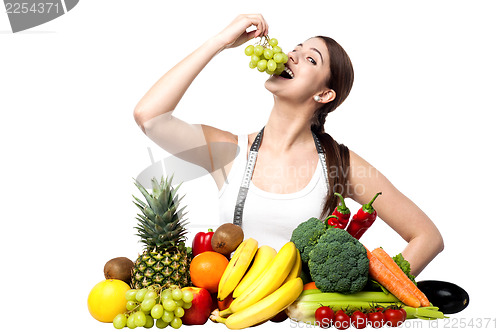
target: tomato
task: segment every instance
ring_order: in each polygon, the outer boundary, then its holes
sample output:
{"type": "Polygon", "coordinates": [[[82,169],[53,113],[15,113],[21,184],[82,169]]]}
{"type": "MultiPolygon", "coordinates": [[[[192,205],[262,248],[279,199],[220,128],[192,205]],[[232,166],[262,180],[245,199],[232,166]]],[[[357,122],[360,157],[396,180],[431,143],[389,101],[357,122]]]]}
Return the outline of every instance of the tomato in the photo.
{"type": "Polygon", "coordinates": [[[329,307],[327,306],[323,306],[316,309],[315,314],[315,321],[320,327],[325,328],[332,326],[334,317],[334,311],[329,307]]]}
{"type": "Polygon", "coordinates": [[[351,325],[357,329],[362,329],[366,327],[367,325],[367,315],[364,313],[358,310],[351,315],[351,325]]]}
{"type": "Polygon", "coordinates": [[[373,328],[379,328],[383,327],[385,322],[384,319],[384,313],[380,311],[375,311],[377,312],[372,312],[368,313],[368,320],[373,328]]]}
{"type": "Polygon", "coordinates": [[[394,309],[388,308],[390,309],[385,310],[384,315],[385,320],[388,326],[393,327],[397,327],[404,323],[405,318],[403,313],[402,313],[400,309],[394,309]]]}
{"type": "Polygon", "coordinates": [[[351,324],[351,320],[349,316],[342,310],[340,310],[336,312],[334,318],[334,325],[337,329],[342,330],[348,329],[351,324]]]}
{"type": "Polygon", "coordinates": [[[403,317],[403,321],[405,321],[407,317],[407,313],[405,309],[401,308],[400,307],[400,311],[402,312],[403,317]]]}

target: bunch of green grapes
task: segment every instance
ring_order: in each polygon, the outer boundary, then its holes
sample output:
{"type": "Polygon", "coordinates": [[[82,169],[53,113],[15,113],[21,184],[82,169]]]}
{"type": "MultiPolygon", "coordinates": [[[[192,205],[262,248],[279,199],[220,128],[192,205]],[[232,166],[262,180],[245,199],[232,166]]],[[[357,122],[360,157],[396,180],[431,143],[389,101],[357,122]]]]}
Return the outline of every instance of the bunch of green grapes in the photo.
{"type": "Polygon", "coordinates": [[[191,307],[193,298],[193,294],[187,290],[182,290],[177,286],[171,286],[167,288],[151,286],[147,288],[137,289],[131,289],[126,292],[127,308],[127,312],[119,314],[113,319],[113,326],[118,329],[126,327],[131,328],[140,327],[151,328],[155,323],[156,318],[156,328],[164,328],[169,325],[178,330],[182,325],[182,318],[184,314],[184,310],[191,307]]]}
{"type": "Polygon", "coordinates": [[[274,38],[270,39],[267,35],[265,38],[261,38],[260,42],[256,45],[250,45],[245,48],[245,54],[251,57],[249,65],[250,68],[257,68],[261,72],[265,72],[271,75],[279,75],[285,68],[285,64],[288,60],[287,56],[278,45],[278,40],[274,38]]]}

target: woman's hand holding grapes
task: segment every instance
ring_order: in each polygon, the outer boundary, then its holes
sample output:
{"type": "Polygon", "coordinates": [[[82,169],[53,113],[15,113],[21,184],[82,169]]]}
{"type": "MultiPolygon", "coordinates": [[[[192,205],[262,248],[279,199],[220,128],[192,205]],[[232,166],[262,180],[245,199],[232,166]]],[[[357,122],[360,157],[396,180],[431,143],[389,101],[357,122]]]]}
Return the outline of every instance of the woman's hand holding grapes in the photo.
{"type": "Polygon", "coordinates": [[[243,14],[238,16],[223,30],[217,35],[215,37],[222,45],[222,49],[237,47],[245,43],[252,38],[262,37],[268,34],[268,25],[262,15],[258,14],[243,14]],[[257,29],[247,32],[247,29],[253,26],[257,29]]]}

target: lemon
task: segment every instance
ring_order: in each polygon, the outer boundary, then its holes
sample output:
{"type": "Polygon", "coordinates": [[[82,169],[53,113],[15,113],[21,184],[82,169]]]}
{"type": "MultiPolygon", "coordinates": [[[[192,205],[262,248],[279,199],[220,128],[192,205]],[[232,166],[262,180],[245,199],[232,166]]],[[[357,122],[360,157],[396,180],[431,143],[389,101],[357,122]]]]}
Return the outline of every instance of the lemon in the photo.
{"type": "Polygon", "coordinates": [[[87,303],[90,314],[98,321],[107,323],[112,321],[117,315],[126,311],[126,305],[127,301],[124,294],[130,289],[129,285],[122,281],[117,279],[108,279],[100,282],[93,287],[88,297],[87,303]]]}

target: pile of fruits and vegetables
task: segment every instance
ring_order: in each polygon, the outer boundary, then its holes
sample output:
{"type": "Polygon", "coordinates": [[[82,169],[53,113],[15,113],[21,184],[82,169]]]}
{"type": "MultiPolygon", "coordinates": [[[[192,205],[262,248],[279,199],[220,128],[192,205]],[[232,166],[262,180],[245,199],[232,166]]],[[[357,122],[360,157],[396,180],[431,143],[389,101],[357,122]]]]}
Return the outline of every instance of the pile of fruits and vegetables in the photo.
{"type": "Polygon", "coordinates": [[[140,210],[137,216],[137,234],[146,249],[134,262],[125,257],[113,258],[104,265],[105,280],[97,284],[91,291],[88,298],[88,307],[92,316],[99,321],[113,323],[115,328],[157,327],[162,329],[168,326],[179,328],[183,325],[201,325],[206,323],[211,315],[213,322],[220,322],[232,329],[239,329],[251,326],[273,318],[281,313],[281,317],[286,318],[284,310],[296,300],[303,290],[303,282],[300,276],[302,269],[302,260],[294,243],[290,241],[278,251],[267,245],[259,246],[257,240],[250,238],[245,239],[242,228],[231,223],[221,225],[214,231],[196,233],[191,247],[186,246],[187,223],[184,212],[185,207],[180,207],[181,198],[177,194],[179,187],[173,188],[170,179],[152,180],[152,191],[148,192],[138,181],[136,185],[146,201],[134,196],[134,203],[140,210]]]}
{"type": "Polygon", "coordinates": [[[376,212],[372,205],[379,193],[352,217],[342,197],[338,193],[341,203],[325,220],[311,218],[296,227],[289,242],[277,250],[267,245],[259,245],[257,239],[245,238],[242,228],[229,222],[195,235],[191,247],[186,246],[187,221],[177,193],[179,188],[171,185],[172,178],[160,180],[153,179],[150,193],[140,183],[135,182],[145,201],[134,196],[134,203],[139,208],[137,234],[144,245],[144,251],[133,261],[125,257],[112,258],[104,266],[105,279],[93,287],[88,298],[88,311],[98,321],[112,323],[116,329],[142,327],[179,328],[183,325],[203,325],[210,319],[214,322],[224,324],[230,329],[241,329],[269,321],[280,322],[289,318],[296,322],[340,329],[391,326],[399,326],[407,319],[446,319],[445,314],[459,312],[469,303],[467,294],[456,285],[446,283],[461,290],[460,297],[447,299],[433,292],[436,288],[432,281],[416,282],[410,271],[410,266],[401,254],[391,257],[381,247],[369,251],[358,239],[376,219],[376,212]]]}

